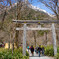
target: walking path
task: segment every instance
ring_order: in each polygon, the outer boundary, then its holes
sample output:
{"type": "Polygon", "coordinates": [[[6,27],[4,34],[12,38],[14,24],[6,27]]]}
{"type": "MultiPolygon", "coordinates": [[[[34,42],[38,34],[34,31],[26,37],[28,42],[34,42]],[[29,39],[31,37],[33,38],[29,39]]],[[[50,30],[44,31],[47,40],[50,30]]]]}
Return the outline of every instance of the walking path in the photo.
{"type": "Polygon", "coordinates": [[[55,59],[52,57],[42,56],[44,57],[29,57],[29,59],[55,59]]]}
{"type": "MultiPolygon", "coordinates": [[[[30,55],[29,59],[55,59],[52,57],[44,56],[40,55],[42,56],[40,58],[39,55],[34,52],[34,56],[32,58],[32,55],[29,49],[29,57],[30,55]]],[[[27,51],[28,51],[28,50],[27,49],[27,51]]]]}

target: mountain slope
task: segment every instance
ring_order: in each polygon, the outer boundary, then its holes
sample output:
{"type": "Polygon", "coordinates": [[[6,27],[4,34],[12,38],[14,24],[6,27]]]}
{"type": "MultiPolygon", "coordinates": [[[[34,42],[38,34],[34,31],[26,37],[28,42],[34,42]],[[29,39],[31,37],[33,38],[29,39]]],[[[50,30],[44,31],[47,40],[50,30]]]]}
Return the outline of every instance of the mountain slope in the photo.
{"type": "MultiPolygon", "coordinates": [[[[30,20],[38,20],[46,18],[47,19],[48,18],[52,18],[50,16],[46,11],[39,8],[37,8],[34,6],[30,4],[26,6],[24,5],[23,5],[20,13],[21,15],[21,19],[30,20]],[[26,18],[25,19],[25,17],[26,17],[26,18]]],[[[20,6],[18,5],[18,7],[15,7],[19,9],[20,6]]],[[[15,5],[17,5],[16,2],[15,5]]],[[[17,12],[17,11],[16,10],[16,12],[17,12]]],[[[19,13],[19,12],[18,11],[18,13],[19,13]]]]}
{"type": "Polygon", "coordinates": [[[27,6],[37,11],[40,11],[45,13],[51,17],[54,17],[55,15],[50,14],[44,10],[32,5],[33,4],[30,4],[27,6]]]}
{"type": "MultiPolygon", "coordinates": [[[[52,17],[56,16],[49,13],[44,10],[32,5],[33,4],[27,4],[27,8],[28,7],[36,11],[38,11],[43,12],[47,14],[51,17],[52,17]]],[[[17,3],[16,3],[12,6],[14,7],[15,4],[16,7],[17,3]]]]}

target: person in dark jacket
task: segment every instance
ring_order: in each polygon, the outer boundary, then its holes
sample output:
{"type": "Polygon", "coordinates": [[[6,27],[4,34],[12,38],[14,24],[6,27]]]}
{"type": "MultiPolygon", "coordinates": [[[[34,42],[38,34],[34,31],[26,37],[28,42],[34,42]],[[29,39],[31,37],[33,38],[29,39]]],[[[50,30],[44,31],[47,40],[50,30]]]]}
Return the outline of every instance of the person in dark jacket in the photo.
{"type": "Polygon", "coordinates": [[[32,57],[34,54],[34,48],[32,44],[31,49],[32,57]]]}
{"type": "Polygon", "coordinates": [[[38,50],[39,56],[40,58],[40,53],[42,50],[41,45],[39,45],[38,50]]]}
{"type": "Polygon", "coordinates": [[[44,51],[45,51],[44,47],[42,47],[42,54],[44,57],[44,51]]]}

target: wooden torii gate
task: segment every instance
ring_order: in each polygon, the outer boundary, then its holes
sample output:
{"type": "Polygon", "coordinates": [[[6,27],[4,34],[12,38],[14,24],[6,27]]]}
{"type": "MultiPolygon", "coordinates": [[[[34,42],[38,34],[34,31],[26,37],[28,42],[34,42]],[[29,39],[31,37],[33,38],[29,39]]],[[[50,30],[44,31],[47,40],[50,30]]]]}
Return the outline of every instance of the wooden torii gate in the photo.
{"type": "MultiPolygon", "coordinates": [[[[23,54],[25,57],[26,53],[26,31],[29,30],[52,30],[53,43],[54,51],[54,55],[58,54],[57,53],[57,49],[56,40],[56,35],[55,28],[54,23],[59,23],[59,20],[13,20],[13,22],[20,23],[20,24],[24,24],[25,25],[21,28],[16,28],[16,30],[23,30],[23,54]],[[38,23],[36,24],[41,23],[39,24],[44,23],[44,24],[47,23],[45,24],[52,23],[51,27],[49,28],[44,28],[40,27],[40,24],[39,27],[35,28],[31,28],[27,27],[27,24],[33,24],[34,23],[38,23]]],[[[59,29],[57,28],[56,28],[57,31],[59,29]]]]}

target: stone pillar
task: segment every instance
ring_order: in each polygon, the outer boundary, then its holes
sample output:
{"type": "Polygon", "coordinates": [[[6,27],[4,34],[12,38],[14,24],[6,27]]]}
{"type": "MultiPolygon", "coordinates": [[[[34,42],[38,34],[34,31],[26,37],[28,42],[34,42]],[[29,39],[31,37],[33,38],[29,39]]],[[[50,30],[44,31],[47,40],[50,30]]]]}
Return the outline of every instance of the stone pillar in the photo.
{"type": "Polygon", "coordinates": [[[56,40],[56,35],[54,23],[52,23],[52,31],[53,43],[54,51],[54,55],[58,54],[57,53],[57,49],[56,40]]]}
{"type": "Polygon", "coordinates": [[[26,56],[26,24],[24,24],[23,31],[23,56],[26,56]]]}

